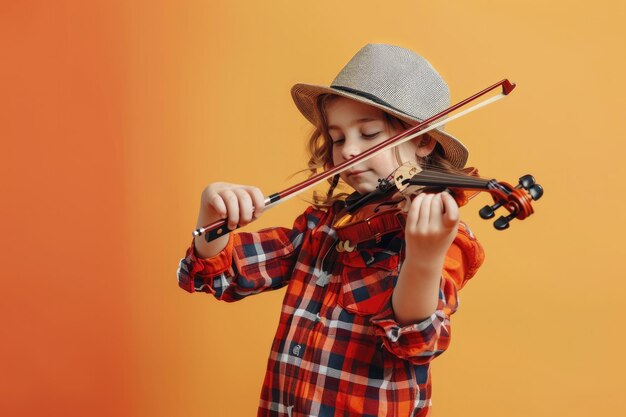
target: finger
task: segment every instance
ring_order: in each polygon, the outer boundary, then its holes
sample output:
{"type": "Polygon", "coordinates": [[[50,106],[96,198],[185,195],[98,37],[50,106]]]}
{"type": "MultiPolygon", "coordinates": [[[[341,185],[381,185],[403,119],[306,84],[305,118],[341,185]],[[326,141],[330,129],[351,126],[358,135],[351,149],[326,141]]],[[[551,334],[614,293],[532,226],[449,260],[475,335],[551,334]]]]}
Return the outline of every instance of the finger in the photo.
{"type": "Polygon", "coordinates": [[[237,188],[233,190],[238,199],[239,211],[239,221],[238,226],[242,227],[248,224],[252,219],[253,212],[254,208],[252,203],[252,199],[245,188],[237,188]]]}
{"type": "Polygon", "coordinates": [[[420,208],[426,194],[420,194],[415,197],[411,203],[407,215],[405,230],[410,233],[415,233],[415,226],[419,220],[419,216],[420,208]]]}
{"type": "Polygon", "coordinates": [[[222,198],[219,194],[215,193],[210,193],[207,200],[209,205],[221,218],[225,218],[227,214],[227,209],[225,204],[222,198]]]}
{"type": "Polygon", "coordinates": [[[248,187],[248,192],[252,200],[254,207],[254,215],[253,213],[254,218],[258,218],[264,210],[265,206],[265,199],[264,195],[259,188],[255,187],[248,187]]]}
{"type": "Polygon", "coordinates": [[[227,225],[230,230],[234,230],[237,226],[239,222],[239,202],[237,197],[235,193],[230,189],[221,192],[220,194],[226,206],[227,214],[227,225]]]}
{"type": "Polygon", "coordinates": [[[444,214],[442,219],[444,227],[449,229],[457,226],[459,219],[459,209],[458,205],[455,199],[447,192],[442,194],[442,199],[444,214]]]}
{"type": "Polygon", "coordinates": [[[420,208],[419,219],[417,225],[418,231],[425,232],[428,228],[429,223],[430,219],[430,212],[432,200],[435,196],[432,194],[427,194],[424,198],[424,200],[420,208]]]}
{"type": "Polygon", "coordinates": [[[441,226],[442,218],[443,204],[441,196],[441,192],[433,196],[433,198],[431,202],[429,223],[431,227],[435,227],[439,229],[441,226]]]}

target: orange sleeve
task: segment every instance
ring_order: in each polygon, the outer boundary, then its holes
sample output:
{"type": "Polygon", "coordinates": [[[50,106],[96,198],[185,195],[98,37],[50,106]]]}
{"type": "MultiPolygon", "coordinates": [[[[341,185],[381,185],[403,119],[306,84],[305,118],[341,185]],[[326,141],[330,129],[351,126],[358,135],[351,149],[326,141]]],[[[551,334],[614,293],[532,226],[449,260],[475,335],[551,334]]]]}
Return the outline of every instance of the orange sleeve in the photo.
{"type": "Polygon", "coordinates": [[[483,248],[467,225],[461,221],[456,237],[448,251],[444,265],[444,277],[451,279],[454,283],[457,290],[461,289],[469,279],[473,277],[484,261],[485,254],[483,248]]]}

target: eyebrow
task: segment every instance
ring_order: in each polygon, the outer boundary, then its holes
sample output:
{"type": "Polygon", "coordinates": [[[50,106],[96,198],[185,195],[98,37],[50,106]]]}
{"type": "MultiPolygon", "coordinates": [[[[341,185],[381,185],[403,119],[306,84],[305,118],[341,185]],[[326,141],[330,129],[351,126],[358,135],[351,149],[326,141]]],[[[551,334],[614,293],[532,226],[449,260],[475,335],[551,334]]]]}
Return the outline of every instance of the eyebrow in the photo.
{"type": "MultiPolygon", "coordinates": [[[[378,121],[381,119],[373,118],[361,118],[351,123],[351,126],[356,124],[373,121],[378,121]]],[[[338,129],[340,130],[341,128],[335,125],[329,125],[328,128],[329,130],[334,129],[338,129]]]]}

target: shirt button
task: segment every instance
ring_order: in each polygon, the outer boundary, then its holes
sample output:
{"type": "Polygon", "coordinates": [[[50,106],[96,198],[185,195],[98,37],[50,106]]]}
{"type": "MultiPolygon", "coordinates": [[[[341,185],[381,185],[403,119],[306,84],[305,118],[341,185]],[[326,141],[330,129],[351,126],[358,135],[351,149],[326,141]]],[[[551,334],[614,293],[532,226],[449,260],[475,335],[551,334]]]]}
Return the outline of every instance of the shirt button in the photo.
{"type": "Polygon", "coordinates": [[[301,349],[301,345],[297,344],[299,345],[295,345],[292,349],[292,352],[294,356],[299,357],[299,356],[301,349]]]}
{"type": "Polygon", "coordinates": [[[393,327],[395,328],[390,329],[387,334],[391,341],[395,343],[396,342],[399,340],[400,336],[399,328],[393,327]]]}

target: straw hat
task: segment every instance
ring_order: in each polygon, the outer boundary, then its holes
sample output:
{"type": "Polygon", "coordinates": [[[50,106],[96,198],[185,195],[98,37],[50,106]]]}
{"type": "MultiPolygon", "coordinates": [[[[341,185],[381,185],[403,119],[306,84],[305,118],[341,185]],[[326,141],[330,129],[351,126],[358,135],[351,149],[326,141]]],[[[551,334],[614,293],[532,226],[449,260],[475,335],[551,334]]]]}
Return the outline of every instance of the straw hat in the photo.
{"type": "MultiPolygon", "coordinates": [[[[318,114],[317,105],[318,97],[323,94],[332,94],[353,99],[376,107],[403,120],[412,125],[422,121],[442,111],[450,105],[449,90],[446,83],[429,62],[414,52],[397,46],[381,44],[367,44],[343,68],[329,87],[306,84],[297,84],[292,87],[291,92],[294,102],[302,114],[313,124],[317,124],[318,114]]],[[[468,150],[459,140],[444,131],[442,126],[427,133],[441,145],[447,159],[458,168],[464,167],[468,157],[468,150]]]]}

